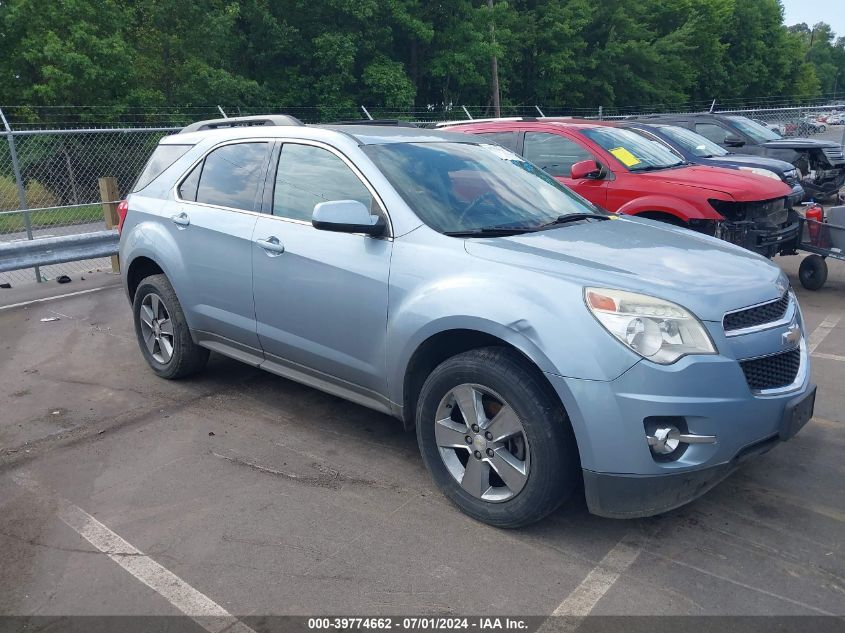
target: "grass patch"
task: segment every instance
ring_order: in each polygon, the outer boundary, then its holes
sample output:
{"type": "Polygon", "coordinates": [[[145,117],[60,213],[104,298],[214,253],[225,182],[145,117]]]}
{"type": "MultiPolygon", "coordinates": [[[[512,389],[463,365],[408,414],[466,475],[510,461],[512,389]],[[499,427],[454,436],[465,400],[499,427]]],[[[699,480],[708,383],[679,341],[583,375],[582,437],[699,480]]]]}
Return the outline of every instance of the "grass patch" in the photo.
{"type": "MultiPolygon", "coordinates": [[[[103,221],[103,213],[101,204],[93,204],[80,207],[66,208],[30,212],[31,223],[33,229],[43,229],[53,227],[83,224],[99,221],[103,221]]],[[[24,213],[12,213],[10,214],[0,215],[0,234],[25,231],[24,213]]]]}

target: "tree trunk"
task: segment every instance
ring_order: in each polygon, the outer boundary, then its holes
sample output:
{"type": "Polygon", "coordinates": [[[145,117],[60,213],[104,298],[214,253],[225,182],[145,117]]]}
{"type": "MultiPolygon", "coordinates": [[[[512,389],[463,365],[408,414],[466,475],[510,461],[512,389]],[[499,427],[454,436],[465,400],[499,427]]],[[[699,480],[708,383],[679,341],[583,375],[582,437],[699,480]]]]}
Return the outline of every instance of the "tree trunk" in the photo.
{"type": "MultiPolygon", "coordinates": [[[[491,96],[495,118],[501,117],[499,83],[497,56],[494,52],[491,58],[491,96]]],[[[490,26],[491,44],[495,47],[496,42],[493,15],[494,0],[488,0],[488,7],[490,15],[490,26]]]]}

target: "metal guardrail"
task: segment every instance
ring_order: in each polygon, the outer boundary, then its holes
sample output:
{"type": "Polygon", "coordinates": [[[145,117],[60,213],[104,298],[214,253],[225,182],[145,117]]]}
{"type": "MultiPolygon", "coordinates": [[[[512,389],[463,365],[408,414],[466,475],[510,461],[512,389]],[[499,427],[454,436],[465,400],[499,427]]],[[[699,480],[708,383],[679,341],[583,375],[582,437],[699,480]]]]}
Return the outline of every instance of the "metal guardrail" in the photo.
{"type": "Polygon", "coordinates": [[[117,230],[107,230],[88,233],[19,241],[0,244],[0,273],[16,270],[117,255],[119,238],[117,230]]]}

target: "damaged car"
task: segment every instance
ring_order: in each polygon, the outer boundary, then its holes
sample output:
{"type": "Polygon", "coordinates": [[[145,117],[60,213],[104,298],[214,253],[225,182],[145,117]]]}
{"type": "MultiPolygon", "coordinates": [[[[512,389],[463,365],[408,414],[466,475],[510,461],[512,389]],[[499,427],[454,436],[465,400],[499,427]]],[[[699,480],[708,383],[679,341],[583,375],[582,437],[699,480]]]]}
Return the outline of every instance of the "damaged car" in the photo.
{"type": "Polygon", "coordinates": [[[545,118],[523,118],[445,125],[451,130],[478,135],[512,150],[594,204],[616,213],[644,217],[687,228],[732,242],[767,257],[793,252],[799,233],[799,216],[788,207],[792,188],[778,179],[738,170],[690,164],[659,143],[631,131],[601,122],[545,118]]]}
{"type": "Polygon", "coordinates": [[[796,167],[800,174],[801,184],[805,191],[805,200],[825,201],[837,198],[845,182],[845,157],[842,146],[834,141],[800,138],[784,138],[774,130],[765,127],[743,116],[707,113],[693,114],[656,115],[635,118],[652,123],[671,124],[689,129],[707,138],[732,152],[762,156],[787,161],[796,167]]]}

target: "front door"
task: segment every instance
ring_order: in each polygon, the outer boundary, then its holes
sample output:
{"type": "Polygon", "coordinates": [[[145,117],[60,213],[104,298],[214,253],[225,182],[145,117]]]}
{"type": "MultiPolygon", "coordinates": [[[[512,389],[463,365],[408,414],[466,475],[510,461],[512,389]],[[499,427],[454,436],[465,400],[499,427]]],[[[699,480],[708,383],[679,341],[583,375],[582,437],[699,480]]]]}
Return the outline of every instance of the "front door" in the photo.
{"type": "Polygon", "coordinates": [[[535,164],[542,168],[550,175],[591,202],[602,208],[606,207],[607,181],[603,179],[571,179],[571,166],[580,161],[597,159],[589,151],[570,138],[557,134],[527,131],[524,138],[524,144],[523,155],[526,160],[535,164]]]}
{"type": "Polygon", "coordinates": [[[385,363],[385,337],[387,324],[388,280],[392,243],[391,238],[375,238],[359,234],[338,233],[315,229],[310,222],[315,204],[333,200],[359,200],[376,213],[383,213],[370,190],[339,153],[325,147],[297,142],[283,144],[279,157],[273,196],[272,215],[259,217],[253,236],[253,289],[259,339],[268,363],[274,363],[292,372],[343,385],[352,392],[386,394],[385,363]]]}

